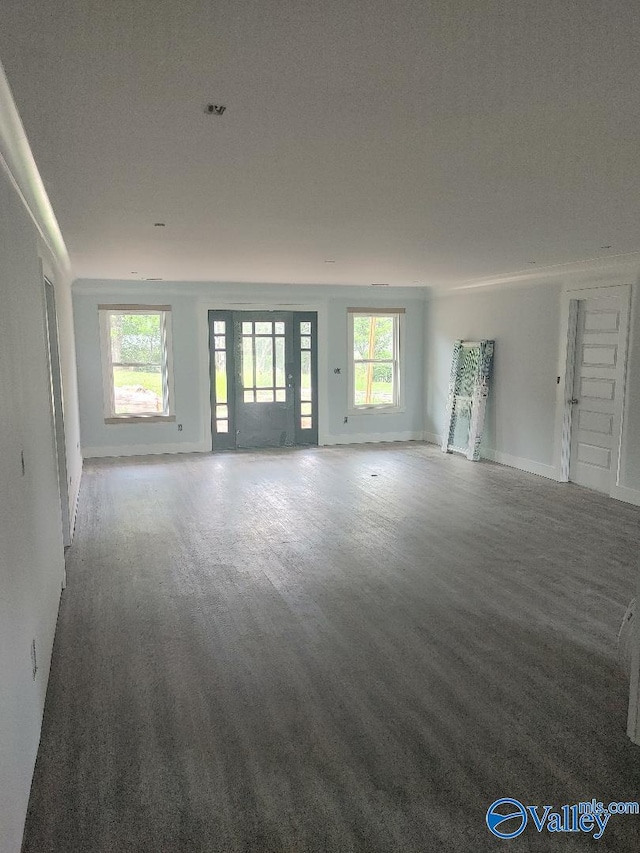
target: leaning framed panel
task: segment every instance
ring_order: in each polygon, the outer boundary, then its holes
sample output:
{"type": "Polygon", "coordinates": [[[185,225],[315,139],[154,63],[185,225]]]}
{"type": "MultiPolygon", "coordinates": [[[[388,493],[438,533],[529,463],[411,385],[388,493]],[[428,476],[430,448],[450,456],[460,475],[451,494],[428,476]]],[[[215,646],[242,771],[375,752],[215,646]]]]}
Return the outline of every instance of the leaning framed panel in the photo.
{"type": "Polygon", "coordinates": [[[442,452],[457,452],[466,455],[469,460],[477,462],[480,458],[480,451],[494,350],[494,340],[469,341],[457,340],[454,345],[447,402],[445,429],[442,444],[442,452]]]}

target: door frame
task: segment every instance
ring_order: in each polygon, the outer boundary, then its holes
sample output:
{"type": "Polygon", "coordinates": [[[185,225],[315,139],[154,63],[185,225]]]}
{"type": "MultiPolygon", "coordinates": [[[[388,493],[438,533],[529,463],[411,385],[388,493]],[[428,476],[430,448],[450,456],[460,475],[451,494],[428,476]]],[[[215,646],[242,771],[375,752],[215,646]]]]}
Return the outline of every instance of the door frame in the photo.
{"type": "Polygon", "coordinates": [[[210,452],[213,442],[211,390],[209,363],[209,311],[285,311],[297,313],[315,313],[317,317],[316,349],[317,355],[317,400],[318,422],[318,447],[327,444],[329,434],[328,425],[329,374],[328,349],[325,343],[328,339],[329,328],[328,321],[328,307],[326,303],[316,302],[311,304],[273,301],[266,302],[217,300],[206,299],[199,300],[198,307],[200,318],[198,325],[200,358],[199,363],[202,367],[200,374],[200,398],[203,402],[202,411],[202,433],[206,441],[206,450],[210,452]]]}
{"type": "Polygon", "coordinates": [[[59,346],[59,338],[54,283],[44,274],[43,277],[47,363],[51,392],[51,414],[53,426],[55,452],[56,456],[63,542],[64,547],[71,545],[71,523],[64,415],[64,401],[59,346]]]}
{"type": "Polygon", "coordinates": [[[554,465],[558,482],[569,482],[572,420],[572,406],[569,401],[573,395],[576,355],[576,342],[579,301],[591,298],[620,298],[621,304],[619,353],[621,369],[621,383],[615,401],[613,435],[615,439],[612,454],[609,490],[609,497],[627,500],[626,490],[620,483],[620,468],[626,397],[626,385],[632,288],[630,284],[586,287],[565,290],[562,295],[561,310],[561,346],[557,387],[554,465]]]}

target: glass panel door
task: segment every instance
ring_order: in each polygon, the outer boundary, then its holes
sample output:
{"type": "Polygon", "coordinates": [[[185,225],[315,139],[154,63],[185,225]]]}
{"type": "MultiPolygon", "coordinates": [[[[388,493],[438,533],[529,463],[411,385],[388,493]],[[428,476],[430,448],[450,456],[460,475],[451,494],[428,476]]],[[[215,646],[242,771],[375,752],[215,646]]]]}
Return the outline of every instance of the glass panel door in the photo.
{"type": "Polygon", "coordinates": [[[227,311],[215,310],[209,312],[212,445],[214,450],[317,444],[318,439],[317,408],[317,355],[316,351],[317,317],[316,313],[227,311]]]}
{"type": "Polygon", "coordinates": [[[293,320],[291,312],[234,312],[236,399],[236,448],[249,448],[281,446],[291,446],[295,443],[293,353],[293,320]]]}

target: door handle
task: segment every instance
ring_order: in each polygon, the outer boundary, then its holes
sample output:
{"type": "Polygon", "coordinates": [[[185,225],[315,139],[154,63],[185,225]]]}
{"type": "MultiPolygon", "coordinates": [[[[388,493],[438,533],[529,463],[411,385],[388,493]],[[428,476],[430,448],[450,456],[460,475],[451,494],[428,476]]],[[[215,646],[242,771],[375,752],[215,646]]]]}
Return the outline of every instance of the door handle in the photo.
{"type": "Polygon", "coordinates": [[[576,398],[570,398],[572,399],[568,400],[568,403],[573,405],[579,403],[579,400],[576,398]]]}

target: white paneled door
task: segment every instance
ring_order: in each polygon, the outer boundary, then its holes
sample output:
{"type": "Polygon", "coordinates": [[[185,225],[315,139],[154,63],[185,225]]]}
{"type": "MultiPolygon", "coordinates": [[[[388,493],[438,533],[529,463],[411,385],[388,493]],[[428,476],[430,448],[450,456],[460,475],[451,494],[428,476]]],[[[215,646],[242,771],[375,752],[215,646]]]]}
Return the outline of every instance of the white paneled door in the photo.
{"type": "Polygon", "coordinates": [[[621,329],[623,314],[621,297],[614,297],[581,299],[579,303],[576,334],[575,367],[572,403],[571,440],[569,479],[577,484],[606,493],[610,491],[612,472],[618,458],[619,424],[616,414],[623,391],[624,354],[622,350],[626,329],[621,329]]]}

